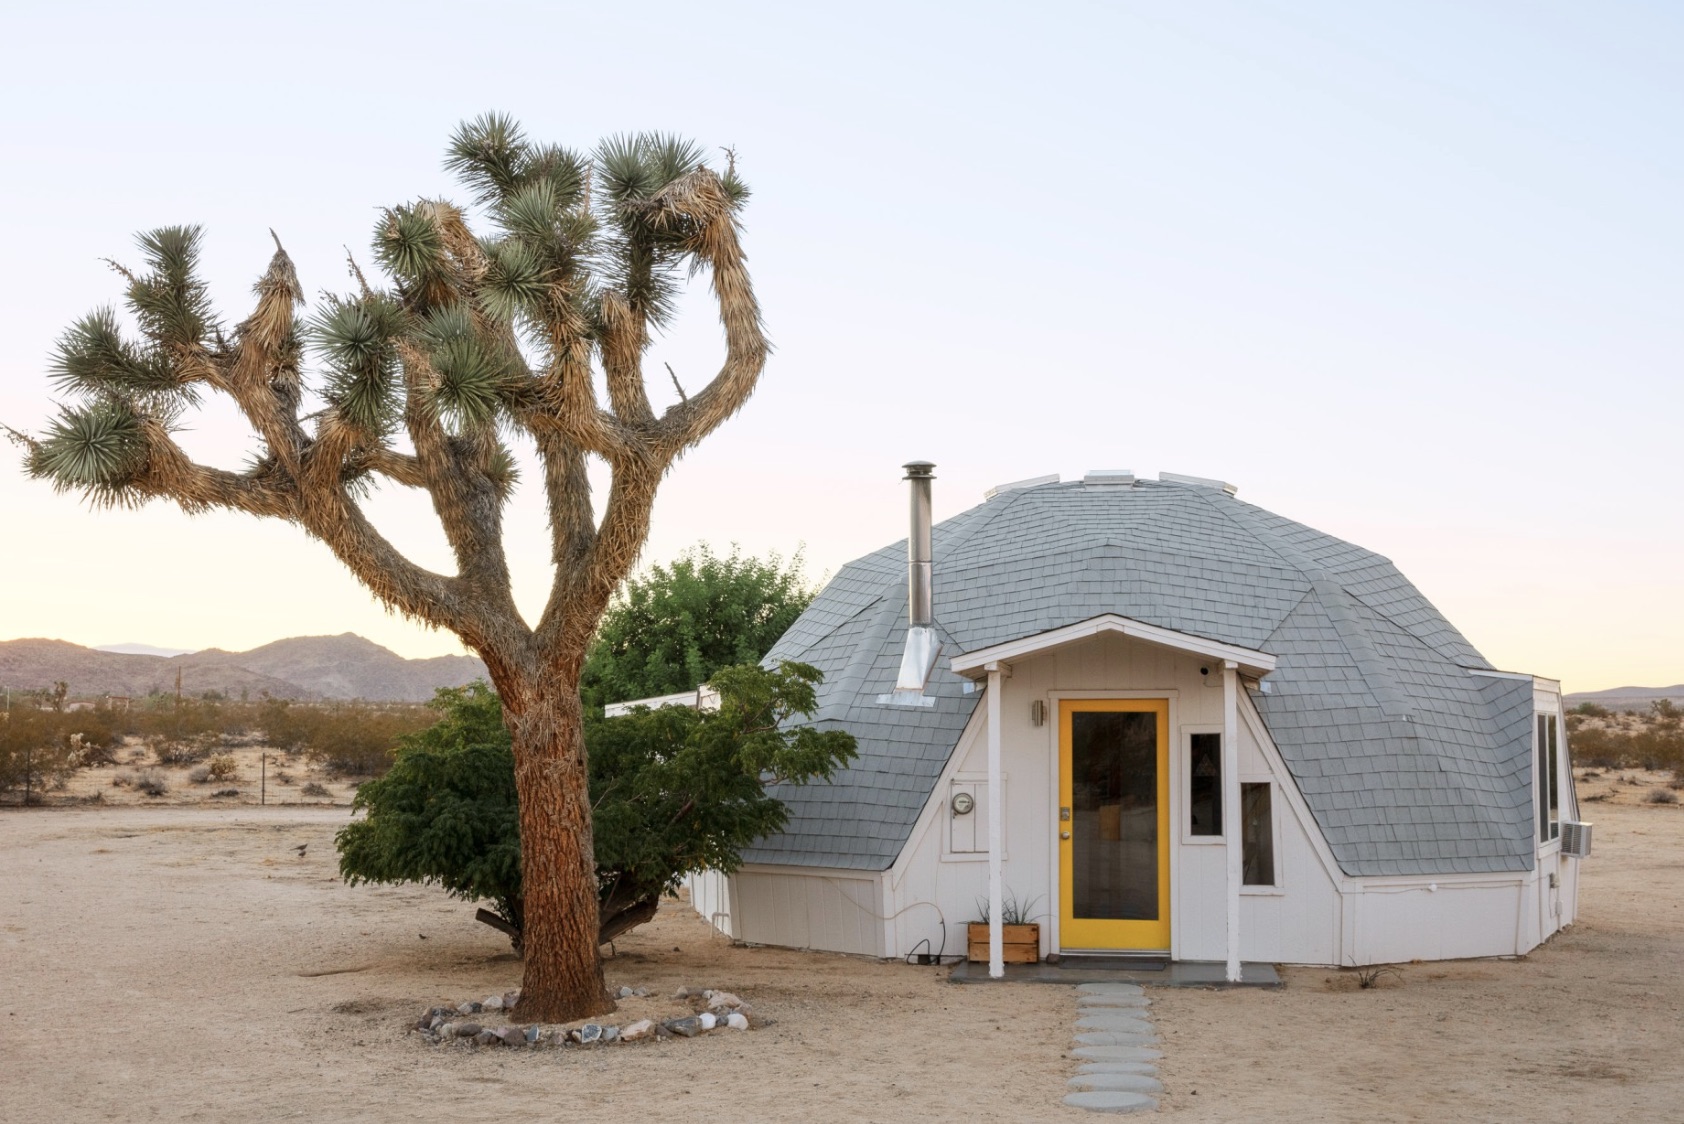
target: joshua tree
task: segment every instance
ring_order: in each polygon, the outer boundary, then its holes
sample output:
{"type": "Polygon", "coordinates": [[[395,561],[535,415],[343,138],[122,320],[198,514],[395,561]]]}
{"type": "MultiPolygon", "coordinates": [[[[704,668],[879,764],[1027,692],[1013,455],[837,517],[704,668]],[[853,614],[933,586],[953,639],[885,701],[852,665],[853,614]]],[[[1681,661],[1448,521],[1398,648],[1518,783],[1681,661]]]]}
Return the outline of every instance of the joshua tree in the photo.
{"type": "Polygon", "coordinates": [[[598,955],[597,891],[578,685],[585,652],[600,615],[644,546],[657,485],[673,462],[740,408],[755,386],[769,350],[739,240],[737,213],[748,195],[730,160],[722,173],[706,166],[696,144],[659,134],[609,138],[588,155],[528,141],[512,120],[491,114],[460,126],[446,156],[492,228],[476,237],[461,206],[426,199],[384,210],[375,227],[374,254],[390,285],[370,282],[352,261],[355,292],[324,298],[307,321],[296,269],[280,245],[256,287],[256,309],[229,332],[217,321],[197,269],[201,230],[169,227],[140,236],[144,271],[120,270],[140,339],[127,337],[111,309],[96,311],[65,332],[52,363],[56,386],[73,399],[42,436],[14,435],[27,446],[27,471],[103,505],[167,499],[190,513],[222,508],[289,521],[321,541],[388,607],[457,635],[487,663],[514,746],[527,917],[521,1014],[554,1022],[610,1011],[598,955]],[[673,314],[679,268],[708,271],[724,330],[725,361],[710,383],[658,415],[652,408],[642,369],[651,334],[673,314]],[[516,482],[508,435],[533,443],[547,506],[554,576],[546,607],[534,626],[516,612],[502,540],[502,512],[516,482]],[[455,556],[456,574],[431,573],[403,556],[369,522],[361,501],[379,481],[426,490],[455,556]],[[174,439],[179,419],[207,391],[230,395],[261,442],[248,469],[236,473],[194,462],[174,439]],[[607,462],[613,481],[599,515],[585,473],[589,456],[607,462]],[[306,351],[319,357],[319,377],[306,381],[306,351]]]}

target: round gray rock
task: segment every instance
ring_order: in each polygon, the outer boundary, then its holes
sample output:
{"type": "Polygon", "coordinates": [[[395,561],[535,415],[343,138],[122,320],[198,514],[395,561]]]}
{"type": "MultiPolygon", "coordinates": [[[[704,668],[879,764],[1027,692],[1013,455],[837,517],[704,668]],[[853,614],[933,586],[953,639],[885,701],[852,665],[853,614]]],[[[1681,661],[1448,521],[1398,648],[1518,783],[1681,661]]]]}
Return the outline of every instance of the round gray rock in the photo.
{"type": "Polygon", "coordinates": [[[1150,1095],[1161,1094],[1164,1086],[1155,1077],[1135,1074],[1085,1074],[1070,1078],[1067,1084],[1072,1091],[1093,1091],[1130,1092],[1150,1095]]]}
{"type": "Polygon", "coordinates": [[[1120,1091],[1088,1091],[1068,1094],[1063,1100],[1066,1105],[1096,1112],[1121,1113],[1130,1113],[1156,1110],[1158,1102],[1152,1097],[1139,1093],[1120,1091]]]}

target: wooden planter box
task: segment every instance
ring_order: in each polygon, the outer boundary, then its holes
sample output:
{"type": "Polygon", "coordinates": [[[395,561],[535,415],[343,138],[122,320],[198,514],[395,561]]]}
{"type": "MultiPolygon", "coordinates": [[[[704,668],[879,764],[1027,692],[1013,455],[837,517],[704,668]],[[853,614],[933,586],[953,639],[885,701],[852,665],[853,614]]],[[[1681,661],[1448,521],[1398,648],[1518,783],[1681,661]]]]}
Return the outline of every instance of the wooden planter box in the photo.
{"type": "MultiPolygon", "coordinates": [[[[1039,923],[1024,924],[1006,924],[1002,926],[1002,955],[1004,963],[1036,963],[1039,959],[1039,923]]],[[[975,963],[989,963],[989,925],[984,922],[970,922],[968,926],[968,959],[975,963]]]]}

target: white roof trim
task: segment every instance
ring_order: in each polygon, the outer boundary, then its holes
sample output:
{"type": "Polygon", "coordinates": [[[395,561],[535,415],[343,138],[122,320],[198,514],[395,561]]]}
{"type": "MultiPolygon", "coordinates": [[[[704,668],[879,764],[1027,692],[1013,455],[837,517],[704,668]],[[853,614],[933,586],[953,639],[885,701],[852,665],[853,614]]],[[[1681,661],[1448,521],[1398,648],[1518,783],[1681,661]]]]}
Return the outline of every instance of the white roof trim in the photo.
{"type": "Polygon", "coordinates": [[[1107,614],[1084,621],[953,657],[949,664],[956,674],[980,679],[991,662],[1019,659],[1102,634],[1117,633],[1217,660],[1232,661],[1247,675],[1262,676],[1274,670],[1277,658],[1266,653],[1199,637],[1112,614],[1107,614]]]}
{"type": "Polygon", "coordinates": [[[719,692],[704,684],[698,689],[666,695],[606,704],[604,710],[604,717],[616,717],[628,714],[633,708],[642,707],[658,709],[669,706],[683,706],[708,711],[718,710],[720,703],[719,692]]]}

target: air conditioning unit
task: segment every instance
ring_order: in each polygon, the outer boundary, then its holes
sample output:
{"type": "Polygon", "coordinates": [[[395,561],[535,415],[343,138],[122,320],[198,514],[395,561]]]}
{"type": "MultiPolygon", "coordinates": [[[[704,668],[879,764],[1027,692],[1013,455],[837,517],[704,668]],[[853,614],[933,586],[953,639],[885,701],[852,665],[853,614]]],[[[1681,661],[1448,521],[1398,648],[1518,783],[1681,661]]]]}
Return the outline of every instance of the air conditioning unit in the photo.
{"type": "Polygon", "coordinates": [[[1560,825],[1561,854],[1582,859],[1590,856],[1592,845],[1592,824],[1587,823],[1564,821],[1560,825]]]}

